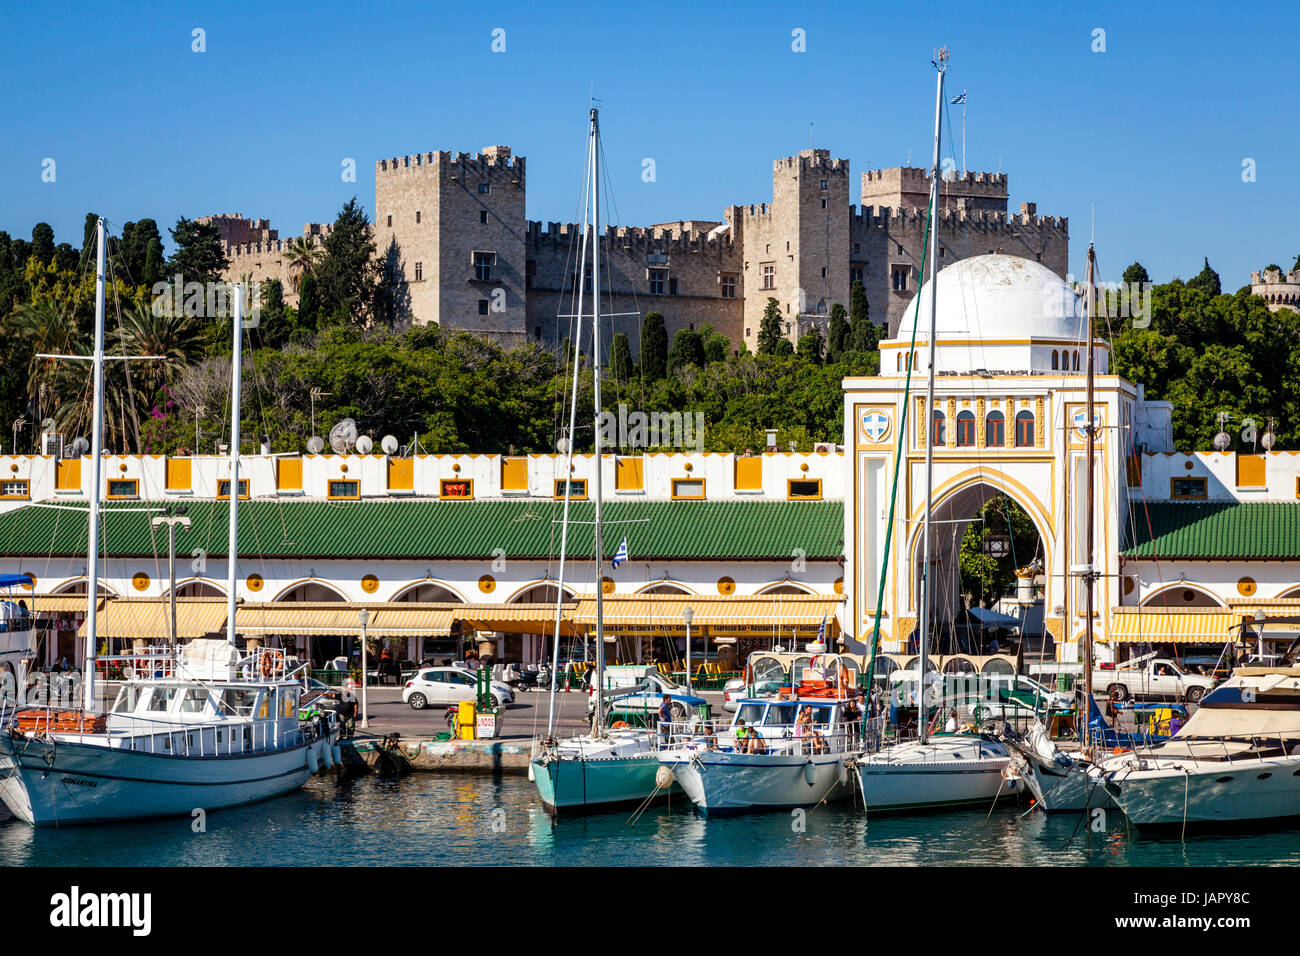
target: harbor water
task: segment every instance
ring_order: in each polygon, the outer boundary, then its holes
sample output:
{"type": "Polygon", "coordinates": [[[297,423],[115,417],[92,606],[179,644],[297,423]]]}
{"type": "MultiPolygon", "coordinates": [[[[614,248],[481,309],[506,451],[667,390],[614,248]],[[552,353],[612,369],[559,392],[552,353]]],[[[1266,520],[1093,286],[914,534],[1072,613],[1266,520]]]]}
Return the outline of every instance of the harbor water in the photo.
{"type": "Polygon", "coordinates": [[[786,812],[706,820],[695,815],[685,798],[651,808],[633,822],[633,809],[550,821],[526,778],[426,773],[402,777],[314,778],[299,792],[272,801],[198,817],[37,831],[13,819],[0,824],[0,866],[79,866],[410,865],[639,866],[652,865],[934,865],[1234,866],[1300,864],[1300,826],[1278,827],[1265,832],[1146,836],[1129,829],[1118,811],[1084,822],[1076,815],[1047,817],[1004,799],[993,809],[867,819],[849,801],[813,809],[802,819],[786,812]]]}

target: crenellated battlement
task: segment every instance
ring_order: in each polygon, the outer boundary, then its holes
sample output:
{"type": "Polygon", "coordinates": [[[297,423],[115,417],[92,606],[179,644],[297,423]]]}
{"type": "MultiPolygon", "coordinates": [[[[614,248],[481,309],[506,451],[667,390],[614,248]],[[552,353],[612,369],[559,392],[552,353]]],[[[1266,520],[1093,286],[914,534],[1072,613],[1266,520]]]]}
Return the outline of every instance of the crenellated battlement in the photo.
{"type": "Polygon", "coordinates": [[[1252,285],[1295,285],[1300,286],[1300,270],[1292,270],[1285,273],[1279,270],[1252,271],[1251,277],[1252,285]]]}
{"type": "MultiPolygon", "coordinates": [[[[990,231],[1005,231],[1014,226],[1029,226],[1068,234],[1068,217],[1039,216],[1028,210],[1013,214],[998,211],[952,208],[939,210],[940,225],[950,228],[972,228],[990,231]]],[[[880,206],[861,208],[851,204],[850,209],[851,229],[878,228],[904,232],[911,231],[924,232],[926,213],[925,208],[880,206]]]]}
{"type": "Polygon", "coordinates": [[[810,149],[801,151],[795,156],[784,157],[773,161],[773,173],[815,171],[824,174],[837,174],[847,176],[849,171],[849,161],[841,158],[831,158],[829,150],[823,149],[810,149]]]}
{"type": "MultiPolygon", "coordinates": [[[[617,243],[630,250],[642,249],[667,253],[675,251],[686,253],[716,252],[728,250],[735,244],[729,232],[677,231],[675,223],[649,227],[605,227],[604,234],[606,244],[617,243]]],[[[544,227],[540,221],[529,221],[527,225],[526,242],[530,248],[567,247],[575,237],[581,237],[583,226],[573,223],[547,222],[544,227]]]]}
{"type": "MultiPolygon", "coordinates": [[[[893,168],[865,171],[862,175],[863,184],[900,182],[910,186],[918,186],[928,192],[930,184],[930,170],[926,168],[908,167],[893,167],[893,168]]],[[[943,182],[972,188],[999,189],[1005,192],[1008,186],[1008,178],[1006,173],[996,173],[980,171],[960,172],[941,177],[943,182]]]]}
{"type": "MultiPolygon", "coordinates": [[[[246,242],[225,244],[225,251],[229,259],[234,260],[240,257],[281,254],[288,249],[293,240],[280,240],[275,230],[268,230],[271,234],[270,238],[246,242]]],[[[313,239],[318,246],[329,235],[333,224],[309,223],[304,225],[302,236],[313,239]]]]}
{"type": "Polygon", "coordinates": [[[1300,312],[1300,269],[1283,272],[1279,269],[1268,269],[1251,273],[1251,294],[1264,298],[1273,312],[1285,308],[1300,312]]]}
{"type": "Polygon", "coordinates": [[[440,151],[419,153],[379,160],[376,164],[376,175],[410,172],[423,173],[434,170],[451,177],[462,171],[470,171],[487,178],[508,178],[522,184],[525,176],[525,157],[514,157],[510,146],[496,145],[483,148],[479,153],[440,151]]]}

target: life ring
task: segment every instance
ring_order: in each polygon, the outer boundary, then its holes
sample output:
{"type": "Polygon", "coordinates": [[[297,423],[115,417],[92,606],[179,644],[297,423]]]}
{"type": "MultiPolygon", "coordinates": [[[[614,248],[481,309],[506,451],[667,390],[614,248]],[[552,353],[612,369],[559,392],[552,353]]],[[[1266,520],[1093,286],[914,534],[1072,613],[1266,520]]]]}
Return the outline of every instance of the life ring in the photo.
{"type": "Polygon", "coordinates": [[[611,724],[611,729],[625,729],[629,727],[629,725],[626,721],[619,720],[611,724]]]}
{"type": "Polygon", "coordinates": [[[260,669],[262,678],[270,678],[273,672],[274,666],[271,658],[269,654],[263,654],[261,661],[260,669]]]}

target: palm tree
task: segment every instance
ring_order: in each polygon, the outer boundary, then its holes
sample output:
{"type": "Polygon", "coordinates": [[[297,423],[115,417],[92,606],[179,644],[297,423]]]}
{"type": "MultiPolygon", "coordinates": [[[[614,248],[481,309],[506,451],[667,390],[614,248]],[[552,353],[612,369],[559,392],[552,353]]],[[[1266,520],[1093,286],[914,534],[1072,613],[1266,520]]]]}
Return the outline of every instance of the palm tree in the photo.
{"type": "Polygon", "coordinates": [[[85,350],[84,338],[74,313],[48,297],[21,306],[13,317],[12,325],[14,333],[23,339],[31,349],[32,356],[29,362],[27,388],[29,397],[34,399],[38,396],[42,384],[53,387],[60,378],[60,364],[57,360],[37,358],[39,353],[59,355],[83,354],[85,350]]]}
{"type": "Polygon", "coordinates": [[[323,248],[312,239],[306,236],[301,236],[290,239],[285,252],[285,259],[292,271],[292,282],[296,293],[300,287],[302,277],[310,273],[323,255],[323,248]]]}

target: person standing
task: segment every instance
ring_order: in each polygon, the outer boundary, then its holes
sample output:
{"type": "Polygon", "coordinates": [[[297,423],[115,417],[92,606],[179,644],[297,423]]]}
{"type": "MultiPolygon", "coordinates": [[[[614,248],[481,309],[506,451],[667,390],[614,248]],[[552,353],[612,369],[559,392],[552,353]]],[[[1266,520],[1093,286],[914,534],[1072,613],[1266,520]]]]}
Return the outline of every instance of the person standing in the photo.
{"type": "Polygon", "coordinates": [[[671,701],[669,695],[665,694],[662,698],[660,706],[658,710],[658,723],[660,740],[665,746],[668,742],[670,733],[670,725],[672,720],[671,701]]]}
{"type": "Polygon", "coordinates": [[[341,736],[347,738],[353,737],[355,729],[355,720],[357,712],[357,698],[355,692],[355,682],[349,677],[345,682],[343,690],[340,696],[340,702],[341,736]]]}

